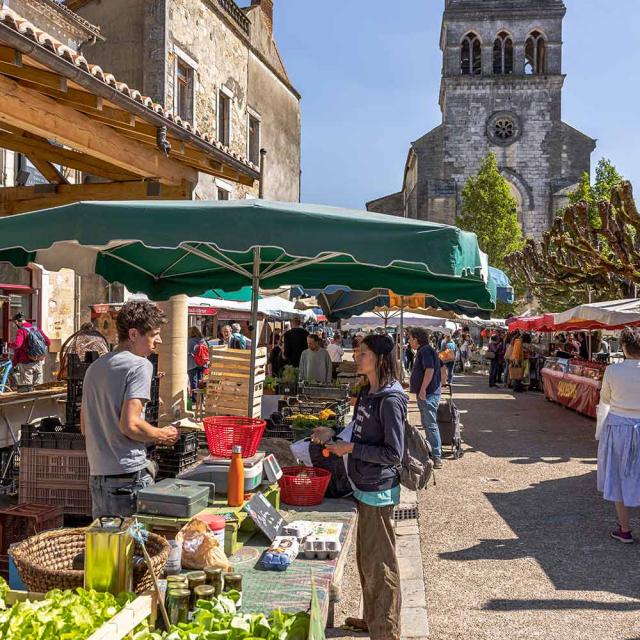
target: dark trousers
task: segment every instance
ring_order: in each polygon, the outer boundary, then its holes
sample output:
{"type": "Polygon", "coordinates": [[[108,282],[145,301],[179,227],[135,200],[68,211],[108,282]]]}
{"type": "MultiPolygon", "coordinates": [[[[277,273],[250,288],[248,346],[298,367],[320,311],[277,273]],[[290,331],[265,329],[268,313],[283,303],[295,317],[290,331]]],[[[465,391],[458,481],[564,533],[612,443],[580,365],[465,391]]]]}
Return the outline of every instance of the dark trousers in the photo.
{"type": "Polygon", "coordinates": [[[368,624],[370,640],[400,640],[400,625],[401,593],[399,568],[395,548],[395,536],[392,523],[393,506],[375,507],[358,502],[357,548],[357,562],[363,594],[363,618],[368,624]]]}
{"type": "Polygon", "coordinates": [[[500,380],[501,366],[502,366],[497,358],[492,360],[491,361],[489,375],[489,385],[492,386],[496,385],[500,380]]]}
{"type": "Polygon", "coordinates": [[[194,403],[196,400],[196,392],[199,387],[199,384],[203,377],[204,367],[195,367],[195,368],[188,370],[188,375],[191,392],[191,398],[194,403]]]}

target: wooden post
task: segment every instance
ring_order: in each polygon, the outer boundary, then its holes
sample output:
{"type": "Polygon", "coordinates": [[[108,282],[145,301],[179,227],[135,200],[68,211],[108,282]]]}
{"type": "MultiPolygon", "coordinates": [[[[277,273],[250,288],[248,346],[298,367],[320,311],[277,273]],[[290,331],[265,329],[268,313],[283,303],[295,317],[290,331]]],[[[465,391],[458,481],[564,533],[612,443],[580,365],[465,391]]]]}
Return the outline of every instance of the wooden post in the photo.
{"type": "Polygon", "coordinates": [[[160,410],[159,425],[163,427],[185,416],[186,404],[187,368],[188,316],[188,299],[185,295],[173,296],[169,301],[157,305],[165,312],[168,322],[162,329],[162,343],[159,348],[159,371],[164,372],[164,376],[160,379],[160,397],[163,403],[160,410]]]}

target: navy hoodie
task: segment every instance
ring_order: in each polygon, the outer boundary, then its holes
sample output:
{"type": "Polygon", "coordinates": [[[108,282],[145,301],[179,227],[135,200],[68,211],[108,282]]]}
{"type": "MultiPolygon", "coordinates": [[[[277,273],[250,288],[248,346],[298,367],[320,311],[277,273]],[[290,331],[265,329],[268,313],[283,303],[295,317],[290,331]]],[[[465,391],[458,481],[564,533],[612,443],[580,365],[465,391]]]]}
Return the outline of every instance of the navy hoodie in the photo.
{"type": "Polygon", "coordinates": [[[384,491],[399,485],[399,467],[403,458],[404,446],[405,420],[408,407],[408,399],[399,382],[394,382],[371,394],[368,387],[361,392],[354,413],[355,422],[351,441],[354,445],[353,452],[349,455],[348,472],[350,479],[360,491],[384,491]]]}

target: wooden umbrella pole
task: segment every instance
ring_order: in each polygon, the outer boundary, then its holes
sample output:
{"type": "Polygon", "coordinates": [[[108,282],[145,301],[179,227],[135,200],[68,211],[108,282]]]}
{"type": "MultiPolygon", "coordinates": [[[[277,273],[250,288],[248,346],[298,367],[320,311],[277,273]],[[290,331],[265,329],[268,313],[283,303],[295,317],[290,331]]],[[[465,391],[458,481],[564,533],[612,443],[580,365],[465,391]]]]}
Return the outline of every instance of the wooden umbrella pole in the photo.
{"type": "Polygon", "coordinates": [[[256,246],[253,250],[252,300],[251,298],[251,322],[252,326],[251,335],[250,379],[249,396],[248,417],[253,418],[253,412],[255,392],[255,371],[258,336],[257,327],[258,303],[259,294],[260,256],[260,249],[256,246]]]}

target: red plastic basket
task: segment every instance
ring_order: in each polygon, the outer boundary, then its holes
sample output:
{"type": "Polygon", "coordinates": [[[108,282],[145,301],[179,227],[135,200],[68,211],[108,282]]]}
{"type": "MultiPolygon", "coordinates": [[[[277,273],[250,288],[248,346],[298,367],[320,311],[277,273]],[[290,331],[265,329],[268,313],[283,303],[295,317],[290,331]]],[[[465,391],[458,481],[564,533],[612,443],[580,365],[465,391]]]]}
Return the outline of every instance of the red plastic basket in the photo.
{"type": "Polygon", "coordinates": [[[209,450],[212,456],[227,458],[231,458],[233,445],[242,445],[242,457],[247,458],[255,455],[267,423],[263,420],[246,417],[218,416],[211,416],[203,419],[205,433],[209,450]]]}
{"type": "Polygon", "coordinates": [[[282,468],[282,476],[279,480],[282,501],[293,506],[314,506],[322,503],[331,478],[331,472],[320,468],[300,466],[282,468]]]}

